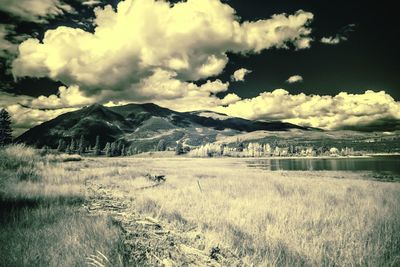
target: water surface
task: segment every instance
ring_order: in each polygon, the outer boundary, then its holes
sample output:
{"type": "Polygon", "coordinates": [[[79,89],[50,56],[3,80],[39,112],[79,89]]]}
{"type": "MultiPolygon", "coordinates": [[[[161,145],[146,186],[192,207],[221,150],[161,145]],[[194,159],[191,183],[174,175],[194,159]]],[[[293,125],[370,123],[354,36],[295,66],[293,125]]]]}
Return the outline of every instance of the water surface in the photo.
{"type": "Polygon", "coordinates": [[[400,156],[372,156],[374,157],[351,158],[289,158],[259,159],[249,160],[248,165],[252,167],[260,168],[273,171],[279,170],[296,171],[350,171],[355,172],[360,171],[364,171],[380,174],[391,174],[396,176],[400,176],[400,156]]]}

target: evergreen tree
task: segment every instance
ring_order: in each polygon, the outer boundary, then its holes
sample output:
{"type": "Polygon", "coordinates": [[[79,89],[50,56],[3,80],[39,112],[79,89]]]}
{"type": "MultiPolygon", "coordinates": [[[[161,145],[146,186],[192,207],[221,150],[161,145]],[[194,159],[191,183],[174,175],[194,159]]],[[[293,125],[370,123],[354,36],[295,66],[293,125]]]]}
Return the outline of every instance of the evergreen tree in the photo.
{"type": "Polygon", "coordinates": [[[180,155],[184,153],[183,146],[181,142],[179,140],[179,143],[178,141],[175,149],[175,153],[176,155],[180,155]]]}
{"type": "Polygon", "coordinates": [[[80,140],[78,146],[78,153],[81,155],[85,153],[85,142],[84,137],[85,136],[81,135],[80,140]]]}
{"type": "Polygon", "coordinates": [[[219,154],[220,156],[224,155],[224,151],[226,146],[226,144],[222,144],[221,146],[220,144],[220,149],[219,154]]]}
{"type": "Polygon", "coordinates": [[[245,146],[243,142],[239,139],[237,139],[236,143],[236,147],[237,151],[242,152],[245,148],[245,146]]]}
{"type": "Polygon", "coordinates": [[[9,113],[4,109],[3,108],[0,112],[0,147],[11,143],[12,141],[12,136],[11,119],[9,113]]]}
{"type": "Polygon", "coordinates": [[[104,147],[105,155],[109,157],[113,156],[112,155],[111,150],[111,144],[108,142],[107,141],[105,148],[104,147]]]}
{"type": "Polygon", "coordinates": [[[94,155],[98,156],[99,155],[101,154],[100,145],[100,138],[97,134],[96,139],[96,141],[94,149],[94,155]]]}
{"type": "Polygon", "coordinates": [[[115,152],[115,156],[119,156],[123,153],[120,152],[122,152],[122,148],[123,144],[122,144],[121,140],[117,142],[115,152]]]}
{"type": "Polygon", "coordinates": [[[161,139],[158,143],[156,149],[158,151],[165,151],[166,149],[166,143],[164,139],[161,139]]]}
{"type": "Polygon", "coordinates": [[[129,155],[133,155],[136,154],[136,149],[134,145],[132,144],[131,144],[128,149],[129,151],[129,155]]]}
{"type": "Polygon", "coordinates": [[[110,150],[111,148],[111,156],[116,156],[117,154],[117,144],[114,142],[112,142],[111,145],[110,150]]]}
{"type": "Polygon", "coordinates": [[[294,146],[292,145],[289,146],[289,151],[288,151],[290,155],[293,155],[295,150],[294,151],[294,146]]]}

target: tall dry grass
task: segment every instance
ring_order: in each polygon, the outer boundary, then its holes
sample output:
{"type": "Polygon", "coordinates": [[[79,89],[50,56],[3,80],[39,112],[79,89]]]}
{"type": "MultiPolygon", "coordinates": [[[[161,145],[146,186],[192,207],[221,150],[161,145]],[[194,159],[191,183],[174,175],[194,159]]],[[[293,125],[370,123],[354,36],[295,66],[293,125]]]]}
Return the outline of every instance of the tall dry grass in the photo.
{"type": "Polygon", "coordinates": [[[105,217],[89,217],[83,212],[77,211],[76,207],[68,205],[36,205],[33,203],[20,203],[10,210],[8,205],[6,211],[2,208],[0,219],[0,266],[89,266],[87,257],[96,254],[99,250],[108,256],[110,263],[108,266],[123,266],[121,234],[105,217]]]}
{"type": "Polygon", "coordinates": [[[80,175],[79,169],[86,167],[84,162],[76,163],[77,157],[58,155],[40,155],[38,151],[23,145],[14,145],[0,149],[0,266],[88,266],[88,257],[95,255],[99,252],[109,257],[107,266],[123,266],[122,236],[118,229],[105,218],[99,217],[90,217],[80,208],[86,197],[84,182],[90,177],[80,175]]]}
{"type": "Polygon", "coordinates": [[[15,183],[21,181],[25,181],[29,180],[33,181],[37,181],[39,177],[35,168],[38,161],[39,157],[35,150],[29,147],[22,145],[15,145],[13,146],[8,146],[0,149],[0,184],[3,185],[7,183],[15,183]]]}
{"type": "MultiPolygon", "coordinates": [[[[124,196],[135,200],[137,210],[144,215],[155,217],[177,231],[195,233],[198,248],[208,250],[217,246],[229,249],[241,258],[246,266],[400,266],[400,184],[365,180],[362,173],[330,172],[271,172],[247,167],[246,159],[134,158],[87,158],[78,162],[61,160],[63,156],[47,156],[34,164],[40,179],[20,179],[13,177],[19,182],[7,192],[10,199],[34,200],[34,203],[49,203],[50,199],[65,211],[66,217],[54,210],[55,218],[61,218],[59,223],[53,223],[43,228],[56,229],[65,227],[56,240],[60,240],[60,249],[48,251],[69,251],[67,236],[76,230],[83,239],[75,238],[69,242],[83,251],[85,256],[95,253],[91,240],[100,245],[100,237],[107,237],[103,252],[118,265],[121,252],[115,250],[121,240],[112,238],[115,229],[101,218],[90,220],[78,214],[67,198],[75,205],[86,196],[82,186],[87,179],[96,179],[100,184],[122,188],[124,196]],[[147,182],[143,177],[146,173],[166,175],[167,181],[162,186],[140,190],[147,182]],[[96,225],[93,233],[88,225],[96,225]]],[[[52,211],[43,206],[29,207],[26,214],[38,219],[12,219],[7,221],[17,221],[16,228],[24,230],[23,226],[33,221],[47,221],[43,218],[51,218],[52,211]]],[[[67,257],[75,260],[78,267],[84,261],[72,250],[67,257]]],[[[1,240],[13,239],[3,231],[0,236],[1,240]]],[[[27,256],[34,263],[35,257],[30,255],[41,255],[37,250],[27,256]]],[[[35,247],[47,247],[44,241],[35,247]]],[[[18,237],[16,242],[11,247],[18,247],[18,237]]],[[[25,256],[11,249],[16,255],[25,256]]],[[[44,257],[42,266],[48,263],[44,257]]],[[[3,229],[12,229],[10,224],[3,229]]],[[[48,231],[45,236],[52,235],[48,231]]],[[[20,237],[29,233],[22,233],[20,237]]]]}
{"type": "Polygon", "coordinates": [[[141,213],[155,217],[169,224],[171,228],[183,231],[197,231],[202,237],[198,242],[199,248],[209,250],[213,247],[218,246],[231,248],[248,266],[400,266],[400,184],[380,182],[361,179],[361,173],[330,172],[272,172],[248,168],[245,160],[236,159],[117,159],[105,161],[100,159],[92,164],[99,166],[109,166],[107,174],[98,176],[106,183],[118,184],[131,192],[126,196],[135,198],[137,208],[141,213]],[[166,175],[167,181],[164,185],[146,190],[136,190],[136,182],[141,183],[139,177],[147,172],[166,175]]]}

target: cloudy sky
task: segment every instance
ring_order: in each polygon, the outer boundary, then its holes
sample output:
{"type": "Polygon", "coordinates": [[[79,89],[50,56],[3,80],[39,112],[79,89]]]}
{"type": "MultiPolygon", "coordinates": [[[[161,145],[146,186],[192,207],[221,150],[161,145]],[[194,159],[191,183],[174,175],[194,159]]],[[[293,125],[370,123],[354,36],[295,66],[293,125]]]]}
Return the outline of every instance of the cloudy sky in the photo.
{"type": "Polygon", "coordinates": [[[212,110],[243,118],[263,120],[279,120],[326,129],[375,129],[385,131],[400,129],[400,83],[397,14],[393,3],[389,1],[374,2],[362,1],[276,0],[267,1],[219,0],[156,1],[152,0],[0,0],[0,107],[6,108],[12,115],[16,135],[33,126],[61,114],[96,102],[111,105],[151,102],[179,111],[212,110]]]}

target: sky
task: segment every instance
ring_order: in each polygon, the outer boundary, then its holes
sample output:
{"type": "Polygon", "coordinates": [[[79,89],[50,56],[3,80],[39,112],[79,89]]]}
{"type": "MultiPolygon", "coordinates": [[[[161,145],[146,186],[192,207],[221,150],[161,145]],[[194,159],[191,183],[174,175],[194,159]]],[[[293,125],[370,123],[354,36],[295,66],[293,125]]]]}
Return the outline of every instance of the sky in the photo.
{"type": "Polygon", "coordinates": [[[0,0],[0,107],[8,109],[12,117],[15,135],[61,114],[95,103],[111,105],[152,102],[177,111],[210,110],[253,120],[278,120],[330,130],[348,129],[357,130],[372,129],[386,131],[400,130],[400,88],[397,10],[393,1],[252,0],[189,0],[185,1],[125,0],[0,0]]]}

